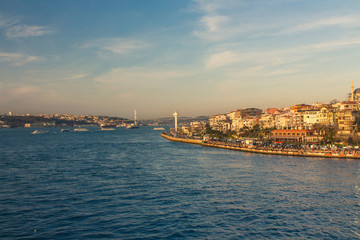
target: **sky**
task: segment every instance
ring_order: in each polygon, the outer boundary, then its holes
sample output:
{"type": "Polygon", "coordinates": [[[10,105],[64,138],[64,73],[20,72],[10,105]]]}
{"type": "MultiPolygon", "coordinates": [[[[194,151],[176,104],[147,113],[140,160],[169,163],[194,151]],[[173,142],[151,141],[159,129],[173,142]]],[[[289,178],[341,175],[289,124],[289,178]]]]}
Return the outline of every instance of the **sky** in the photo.
{"type": "Polygon", "coordinates": [[[133,110],[137,109],[138,120],[172,116],[175,110],[182,116],[196,116],[230,112],[236,109],[254,107],[265,109],[272,107],[281,108],[303,103],[329,102],[334,99],[346,100],[352,78],[356,89],[360,84],[360,0],[218,0],[69,0],[55,1],[1,0],[0,5],[0,115],[11,111],[15,114],[33,114],[56,113],[102,115],[133,118],[133,110]]]}

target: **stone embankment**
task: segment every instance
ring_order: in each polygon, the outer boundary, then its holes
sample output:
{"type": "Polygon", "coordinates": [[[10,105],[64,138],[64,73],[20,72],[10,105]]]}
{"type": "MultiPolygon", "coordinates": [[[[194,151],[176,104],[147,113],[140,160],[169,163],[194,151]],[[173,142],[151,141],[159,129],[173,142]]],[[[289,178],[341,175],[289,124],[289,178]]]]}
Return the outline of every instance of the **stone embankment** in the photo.
{"type": "Polygon", "coordinates": [[[162,133],[161,136],[171,141],[181,142],[185,143],[196,144],[208,147],[213,147],[231,150],[241,151],[245,152],[265,154],[279,155],[296,156],[311,157],[334,158],[341,158],[360,159],[360,152],[356,151],[338,151],[334,152],[330,151],[314,150],[308,150],[308,151],[293,149],[285,149],[263,148],[255,148],[244,146],[240,146],[239,144],[235,144],[222,142],[204,142],[201,140],[192,139],[188,138],[174,137],[167,133],[162,133]]]}

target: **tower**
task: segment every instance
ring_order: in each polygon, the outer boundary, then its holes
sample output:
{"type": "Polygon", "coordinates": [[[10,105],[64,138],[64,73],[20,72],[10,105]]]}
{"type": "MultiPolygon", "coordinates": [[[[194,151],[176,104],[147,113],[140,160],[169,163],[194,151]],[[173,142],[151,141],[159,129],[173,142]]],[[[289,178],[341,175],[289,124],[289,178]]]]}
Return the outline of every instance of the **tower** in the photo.
{"type": "Polygon", "coordinates": [[[354,96],[354,86],[352,78],[351,80],[351,99],[349,100],[354,101],[355,101],[354,96]]]}
{"type": "Polygon", "coordinates": [[[134,124],[137,125],[137,113],[135,108],[134,111],[134,124]]]}
{"type": "Polygon", "coordinates": [[[175,110],[175,113],[173,115],[175,119],[175,130],[177,133],[178,129],[177,118],[179,115],[175,110]]]}

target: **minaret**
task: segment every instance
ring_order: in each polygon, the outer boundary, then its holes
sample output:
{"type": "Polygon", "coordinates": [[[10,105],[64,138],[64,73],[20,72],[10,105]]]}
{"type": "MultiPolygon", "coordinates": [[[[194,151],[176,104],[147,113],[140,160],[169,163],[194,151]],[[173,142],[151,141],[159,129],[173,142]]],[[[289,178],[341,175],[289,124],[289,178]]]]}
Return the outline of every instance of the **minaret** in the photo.
{"type": "Polygon", "coordinates": [[[137,125],[137,113],[135,108],[134,111],[134,124],[137,125]]]}
{"type": "Polygon", "coordinates": [[[175,130],[177,133],[178,129],[177,118],[179,115],[175,110],[175,113],[173,115],[175,119],[175,130]]]}
{"type": "Polygon", "coordinates": [[[354,96],[354,88],[353,81],[351,78],[351,101],[355,101],[354,96]]]}

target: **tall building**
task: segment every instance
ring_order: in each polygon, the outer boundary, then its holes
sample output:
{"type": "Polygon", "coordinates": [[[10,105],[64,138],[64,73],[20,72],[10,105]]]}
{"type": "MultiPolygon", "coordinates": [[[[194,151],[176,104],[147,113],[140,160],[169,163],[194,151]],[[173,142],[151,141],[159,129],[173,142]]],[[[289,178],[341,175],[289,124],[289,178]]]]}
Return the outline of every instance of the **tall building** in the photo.
{"type": "Polygon", "coordinates": [[[358,88],[354,90],[354,87],[353,80],[351,80],[351,93],[348,100],[351,101],[357,102],[360,103],[360,88],[358,88]]]}

